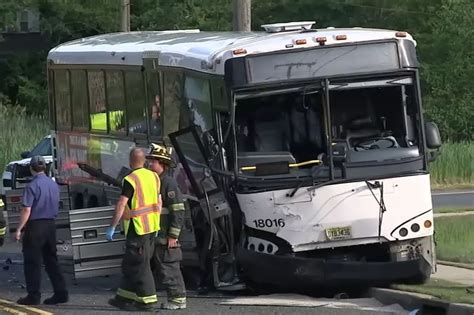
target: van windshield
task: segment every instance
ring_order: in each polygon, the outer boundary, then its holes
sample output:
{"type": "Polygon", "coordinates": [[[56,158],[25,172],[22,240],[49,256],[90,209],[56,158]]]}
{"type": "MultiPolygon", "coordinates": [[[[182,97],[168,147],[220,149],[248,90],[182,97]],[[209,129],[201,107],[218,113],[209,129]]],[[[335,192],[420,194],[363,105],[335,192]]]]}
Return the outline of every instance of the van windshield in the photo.
{"type": "Polygon", "coordinates": [[[37,155],[44,156],[52,155],[51,139],[49,138],[45,138],[39,142],[31,151],[29,154],[29,157],[32,157],[37,155]]]}

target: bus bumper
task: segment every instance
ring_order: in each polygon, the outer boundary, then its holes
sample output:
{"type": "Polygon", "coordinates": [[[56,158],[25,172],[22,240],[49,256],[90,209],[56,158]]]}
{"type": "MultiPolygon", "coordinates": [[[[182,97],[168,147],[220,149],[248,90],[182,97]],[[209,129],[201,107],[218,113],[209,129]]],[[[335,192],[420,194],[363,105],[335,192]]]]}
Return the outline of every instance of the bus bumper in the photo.
{"type": "Polygon", "coordinates": [[[323,287],[346,286],[366,286],[384,285],[397,282],[418,281],[429,278],[432,271],[431,265],[422,257],[414,260],[387,262],[351,262],[331,261],[322,259],[306,258],[265,254],[241,248],[237,250],[237,259],[244,272],[244,276],[253,282],[257,283],[288,287],[312,287],[319,286],[323,287]]]}

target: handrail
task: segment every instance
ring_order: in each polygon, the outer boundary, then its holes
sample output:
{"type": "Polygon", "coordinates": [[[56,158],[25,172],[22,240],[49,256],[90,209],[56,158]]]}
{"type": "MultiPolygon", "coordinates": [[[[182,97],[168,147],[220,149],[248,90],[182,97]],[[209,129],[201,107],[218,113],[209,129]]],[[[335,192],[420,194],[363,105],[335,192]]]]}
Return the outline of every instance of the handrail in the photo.
{"type": "MultiPolygon", "coordinates": [[[[290,169],[291,168],[295,168],[308,165],[315,164],[320,164],[323,162],[320,160],[308,160],[310,161],[306,161],[298,163],[293,163],[289,164],[290,169]]],[[[245,166],[240,168],[241,171],[255,171],[257,167],[255,166],[245,166]]]]}

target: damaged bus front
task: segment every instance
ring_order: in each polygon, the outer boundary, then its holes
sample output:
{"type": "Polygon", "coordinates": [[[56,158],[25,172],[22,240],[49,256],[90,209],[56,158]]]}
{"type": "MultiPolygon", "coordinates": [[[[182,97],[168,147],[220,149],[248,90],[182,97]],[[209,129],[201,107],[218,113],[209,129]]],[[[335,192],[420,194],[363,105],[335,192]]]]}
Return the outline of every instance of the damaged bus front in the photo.
{"type": "MultiPolygon", "coordinates": [[[[433,216],[428,165],[441,145],[437,125],[423,121],[418,68],[413,41],[395,39],[345,44],[254,55],[229,59],[225,66],[226,83],[233,101],[228,115],[221,125],[222,151],[206,157],[213,174],[231,186],[224,192],[231,208],[241,214],[234,221],[238,243],[237,260],[245,276],[255,282],[289,286],[380,284],[399,282],[424,282],[436,268],[433,234],[433,216]]],[[[179,138],[182,134],[171,136],[181,156],[181,162],[196,160],[196,151],[180,148],[179,138]]],[[[208,190],[220,190],[212,180],[213,184],[208,190]]],[[[204,153],[207,147],[199,145],[204,153]]],[[[207,190],[202,184],[198,189],[207,190]]]]}

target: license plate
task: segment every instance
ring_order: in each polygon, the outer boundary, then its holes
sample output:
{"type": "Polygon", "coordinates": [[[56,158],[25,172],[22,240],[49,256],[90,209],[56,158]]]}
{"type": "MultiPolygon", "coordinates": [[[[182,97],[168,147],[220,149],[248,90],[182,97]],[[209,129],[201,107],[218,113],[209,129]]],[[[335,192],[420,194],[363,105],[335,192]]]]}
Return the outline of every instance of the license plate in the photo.
{"type": "Polygon", "coordinates": [[[351,227],[349,226],[345,227],[340,227],[330,228],[326,229],[326,235],[329,240],[335,240],[346,239],[351,238],[351,227]]]}

